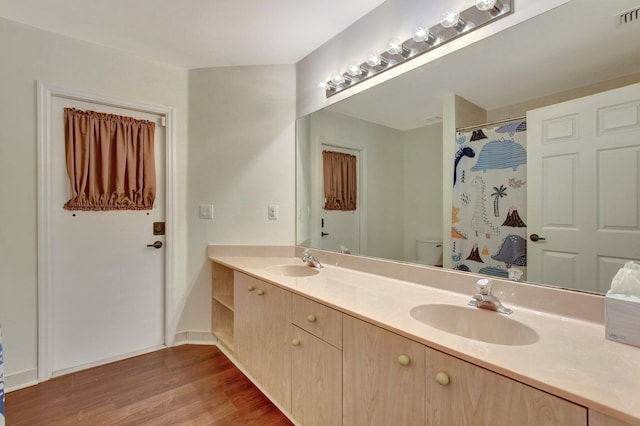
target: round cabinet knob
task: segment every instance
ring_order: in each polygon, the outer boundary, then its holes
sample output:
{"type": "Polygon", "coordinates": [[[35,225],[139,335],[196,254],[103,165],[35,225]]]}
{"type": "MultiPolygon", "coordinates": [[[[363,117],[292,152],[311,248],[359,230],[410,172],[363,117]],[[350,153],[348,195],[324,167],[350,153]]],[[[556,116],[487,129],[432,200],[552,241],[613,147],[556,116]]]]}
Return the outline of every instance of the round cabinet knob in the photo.
{"type": "Polygon", "coordinates": [[[255,290],[255,287],[253,286],[249,286],[247,289],[247,291],[251,292],[255,290]]]}
{"type": "Polygon", "coordinates": [[[441,385],[448,385],[450,381],[448,374],[444,372],[438,372],[436,375],[436,381],[441,385]]]}
{"type": "Polygon", "coordinates": [[[300,340],[296,338],[295,337],[292,341],[292,345],[295,346],[299,346],[300,344],[300,340]]]}
{"type": "Polygon", "coordinates": [[[307,317],[308,322],[316,322],[316,318],[315,315],[311,314],[310,313],[307,317]]]}
{"type": "Polygon", "coordinates": [[[406,355],[403,354],[398,357],[398,361],[400,365],[405,366],[409,366],[411,362],[410,357],[406,355]]]}
{"type": "Polygon", "coordinates": [[[257,295],[260,296],[264,295],[265,293],[265,291],[261,289],[257,291],[257,295]]]}

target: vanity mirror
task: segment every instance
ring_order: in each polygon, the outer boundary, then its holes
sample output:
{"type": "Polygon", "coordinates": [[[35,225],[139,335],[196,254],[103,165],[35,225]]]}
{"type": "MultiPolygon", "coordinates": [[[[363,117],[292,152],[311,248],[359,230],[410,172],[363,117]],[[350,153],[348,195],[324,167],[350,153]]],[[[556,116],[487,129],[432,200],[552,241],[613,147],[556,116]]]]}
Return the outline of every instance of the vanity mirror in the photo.
{"type": "MultiPolygon", "coordinates": [[[[297,245],[330,250],[347,250],[354,254],[411,262],[416,262],[421,254],[417,251],[444,248],[442,259],[431,260],[430,264],[441,263],[446,267],[456,267],[456,260],[452,258],[451,220],[453,165],[457,146],[455,129],[478,125],[526,115],[526,111],[640,82],[640,55],[635,40],[640,39],[640,17],[637,12],[621,17],[620,13],[640,8],[639,0],[573,0],[554,9],[300,119],[297,124],[297,245]],[[347,152],[356,157],[359,173],[357,211],[323,211],[322,150],[347,152]]],[[[487,208],[493,213],[492,186],[486,189],[487,208]]],[[[519,217],[528,223],[527,211],[520,209],[519,217]]],[[[640,252],[629,253],[629,259],[640,259],[640,252]]],[[[523,230],[523,237],[528,240],[533,230],[523,230]]],[[[565,285],[551,280],[548,285],[565,285]]],[[[508,203],[498,207],[509,210],[508,203]]],[[[633,186],[639,192],[640,181],[633,186]]]]}

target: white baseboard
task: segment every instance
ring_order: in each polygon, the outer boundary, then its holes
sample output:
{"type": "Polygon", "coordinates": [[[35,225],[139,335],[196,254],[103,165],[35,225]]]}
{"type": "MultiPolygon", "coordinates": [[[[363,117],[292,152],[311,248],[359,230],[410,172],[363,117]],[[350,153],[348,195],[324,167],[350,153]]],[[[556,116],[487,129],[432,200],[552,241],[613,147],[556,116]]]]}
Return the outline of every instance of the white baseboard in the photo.
{"type": "Polygon", "coordinates": [[[34,368],[20,372],[7,375],[4,376],[5,392],[9,392],[17,390],[38,384],[37,369],[34,368]]]}
{"type": "Polygon", "coordinates": [[[183,331],[175,334],[174,345],[190,344],[213,345],[217,344],[217,338],[209,331],[183,331]]]}
{"type": "Polygon", "coordinates": [[[156,351],[162,349],[166,347],[165,345],[159,345],[123,354],[108,358],[99,360],[81,365],[53,372],[51,378],[59,377],[68,374],[96,367],[126,359],[156,351]]]}

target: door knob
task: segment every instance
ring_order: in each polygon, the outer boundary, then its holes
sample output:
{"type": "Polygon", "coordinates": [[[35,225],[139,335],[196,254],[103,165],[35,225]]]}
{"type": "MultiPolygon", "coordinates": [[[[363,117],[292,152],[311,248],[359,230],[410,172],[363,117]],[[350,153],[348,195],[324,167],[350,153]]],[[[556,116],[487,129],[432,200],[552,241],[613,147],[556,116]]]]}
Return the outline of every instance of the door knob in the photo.
{"type": "Polygon", "coordinates": [[[536,242],[540,240],[546,240],[546,238],[540,236],[534,233],[530,235],[530,240],[534,242],[536,242]]]}
{"type": "Polygon", "coordinates": [[[321,237],[328,236],[329,234],[330,233],[321,232],[321,237]]]}
{"type": "Polygon", "coordinates": [[[148,244],[147,247],[152,247],[158,249],[162,248],[163,247],[163,243],[160,241],[156,241],[152,244],[148,244]]]}

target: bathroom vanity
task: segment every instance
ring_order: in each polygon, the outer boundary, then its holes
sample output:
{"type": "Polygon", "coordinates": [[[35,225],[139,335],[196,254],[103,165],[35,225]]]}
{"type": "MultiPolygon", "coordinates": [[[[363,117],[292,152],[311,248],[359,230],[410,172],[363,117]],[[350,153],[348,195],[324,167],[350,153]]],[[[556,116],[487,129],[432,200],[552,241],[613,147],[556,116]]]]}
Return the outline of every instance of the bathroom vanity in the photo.
{"type": "Polygon", "coordinates": [[[293,420],[301,425],[373,424],[436,425],[461,424],[470,425],[501,424],[536,425],[640,425],[640,348],[604,340],[603,297],[494,279],[494,292],[513,313],[509,316],[468,306],[477,276],[433,268],[317,251],[313,252],[324,268],[307,267],[300,259],[303,252],[293,247],[210,246],[207,251],[212,264],[212,329],[225,353],[293,420]]]}

